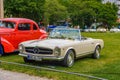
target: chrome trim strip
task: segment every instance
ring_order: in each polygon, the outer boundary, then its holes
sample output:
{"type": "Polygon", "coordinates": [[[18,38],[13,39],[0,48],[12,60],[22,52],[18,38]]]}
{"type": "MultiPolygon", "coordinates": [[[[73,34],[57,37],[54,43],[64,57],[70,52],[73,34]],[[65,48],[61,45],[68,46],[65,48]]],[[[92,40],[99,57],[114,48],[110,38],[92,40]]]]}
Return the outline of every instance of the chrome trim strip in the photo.
{"type": "MultiPolygon", "coordinates": [[[[53,60],[60,61],[64,59],[64,57],[60,57],[52,56],[43,56],[35,55],[33,56],[37,56],[41,57],[42,60],[53,60]]],[[[29,54],[19,53],[20,56],[27,57],[28,55],[29,54]]],[[[33,55],[32,53],[31,55],[33,55]]]]}
{"type": "Polygon", "coordinates": [[[86,56],[86,55],[94,53],[94,51],[92,51],[90,52],[82,53],[76,56],[77,58],[82,56],[86,56]]]}

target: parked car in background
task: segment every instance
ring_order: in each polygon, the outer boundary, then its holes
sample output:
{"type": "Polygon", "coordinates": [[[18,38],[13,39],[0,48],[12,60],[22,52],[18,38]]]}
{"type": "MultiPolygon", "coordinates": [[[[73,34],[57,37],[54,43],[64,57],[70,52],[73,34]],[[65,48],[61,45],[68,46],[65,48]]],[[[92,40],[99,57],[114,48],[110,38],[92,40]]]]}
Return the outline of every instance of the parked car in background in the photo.
{"type": "Polygon", "coordinates": [[[32,40],[23,42],[19,44],[19,48],[20,52],[19,55],[22,56],[23,56],[24,61],[27,62],[31,62],[33,60],[37,61],[48,60],[52,60],[61,61],[64,66],[70,67],[74,64],[74,60],[80,57],[82,57],[86,55],[90,55],[91,54],[93,58],[94,58],[98,59],[100,56],[100,50],[103,48],[104,44],[103,40],[101,39],[96,39],[81,37],[80,32],[80,30],[79,29],[75,29],[67,28],[65,29],[61,28],[57,28],[53,30],[50,34],[48,38],[49,39],[41,40],[32,40]]]}
{"type": "Polygon", "coordinates": [[[54,25],[49,25],[47,28],[48,33],[49,32],[53,30],[56,26],[54,25]]]}
{"type": "Polygon", "coordinates": [[[18,44],[21,42],[34,39],[37,39],[42,38],[40,39],[46,38],[47,34],[44,30],[42,30],[38,27],[37,23],[32,20],[24,18],[3,18],[5,19],[1,19],[0,26],[0,46],[1,44],[0,48],[0,52],[1,50],[0,55],[1,55],[5,53],[8,53],[13,52],[17,50],[18,50],[18,44]]]}
{"type": "Polygon", "coordinates": [[[97,32],[106,32],[107,30],[108,29],[99,27],[98,29],[97,27],[97,32]]]}
{"type": "Polygon", "coordinates": [[[89,32],[96,32],[98,30],[94,29],[89,29],[89,32]]]}
{"type": "Polygon", "coordinates": [[[112,28],[111,27],[110,32],[120,32],[120,29],[116,28],[112,28]]]}
{"type": "Polygon", "coordinates": [[[83,29],[83,32],[89,32],[89,29],[83,29]]]}
{"type": "Polygon", "coordinates": [[[48,32],[50,32],[54,29],[59,28],[68,28],[68,26],[56,26],[52,25],[48,27],[48,32]]]}
{"type": "Polygon", "coordinates": [[[70,23],[66,22],[68,21],[62,20],[60,21],[58,21],[54,24],[56,25],[48,25],[47,27],[47,31],[50,32],[54,29],[57,28],[63,28],[70,27],[70,23]]]}
{"type": "Polygon", "coordinates": [[[94,29],[90,28],[92,29],[83,29],[83,32],[96,32],[98,30],[94,29]]]}

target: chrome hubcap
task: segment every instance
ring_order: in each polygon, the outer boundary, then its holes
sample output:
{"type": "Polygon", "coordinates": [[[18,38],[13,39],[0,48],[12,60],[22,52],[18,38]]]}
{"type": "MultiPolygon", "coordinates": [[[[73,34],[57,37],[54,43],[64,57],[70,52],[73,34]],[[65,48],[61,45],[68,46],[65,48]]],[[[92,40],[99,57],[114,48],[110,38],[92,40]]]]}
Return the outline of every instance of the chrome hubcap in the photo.
{"type": "Polygon", "coordinates": [[[100,50],[101,49],[97,48],[96,53],[97,58],[99,58],[100,54],[100,50]]]}
{"type": "Polygon", "coordinates": [[[70,67],[73,63],[74,59],[73,53],[71,53],[68,55],[68,59],[67,62],[70,67]]]}

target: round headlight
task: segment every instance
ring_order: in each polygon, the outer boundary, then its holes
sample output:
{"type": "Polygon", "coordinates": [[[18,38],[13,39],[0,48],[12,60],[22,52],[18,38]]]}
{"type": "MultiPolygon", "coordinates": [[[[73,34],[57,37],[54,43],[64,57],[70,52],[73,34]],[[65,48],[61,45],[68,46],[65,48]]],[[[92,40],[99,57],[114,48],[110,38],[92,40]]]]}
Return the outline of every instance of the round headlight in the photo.
{"type": "Polygon", "coordinates": [[[55,47],[54,52],[55,57],[56,56],[60,56],[61,52],[61,49],[59,47],[55,47]]]}
{"type": "Polygon", "coordinates": [[[24,49],[23,45],[19,45],[19,50],[21,54],[24,50],[24,49]]]}

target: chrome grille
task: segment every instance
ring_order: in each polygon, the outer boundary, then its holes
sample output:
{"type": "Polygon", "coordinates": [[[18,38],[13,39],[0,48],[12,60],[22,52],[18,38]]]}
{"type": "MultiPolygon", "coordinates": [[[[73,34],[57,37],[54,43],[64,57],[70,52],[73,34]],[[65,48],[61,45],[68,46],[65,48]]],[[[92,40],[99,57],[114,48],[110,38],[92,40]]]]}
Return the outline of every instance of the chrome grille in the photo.
{"type": "Polygon", "coordinates": [[[25,51],[29,53],[40,54],[52,54],[53,52],[53,50],[51,49],[38,47],[25,47],[25,51]]]}

